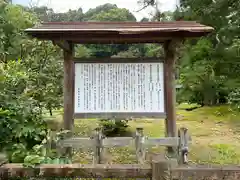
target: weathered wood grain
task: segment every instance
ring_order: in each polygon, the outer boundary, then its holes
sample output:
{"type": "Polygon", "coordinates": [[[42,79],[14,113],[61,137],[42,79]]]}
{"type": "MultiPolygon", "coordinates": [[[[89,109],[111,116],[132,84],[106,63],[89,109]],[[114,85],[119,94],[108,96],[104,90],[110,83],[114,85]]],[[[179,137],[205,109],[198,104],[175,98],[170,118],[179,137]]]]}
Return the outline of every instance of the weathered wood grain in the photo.
{"type": "Polygon", "coordinates": [[[110,147],[119,147],[132,145],[134,144],[133,140],[134,142],[134,138],[130,137],[115,137],[111,138],[106,138],[102,140],[102,146],[105,147],[109,148],[110,147]]]}
{"type": "MultiPolygon", "coordinates": [[[[73,117],[74,109],[74,64],[73,60],[74,54],[74,44],[68,42],[69,44],[70,51],[66,51],[66,50],[63,51],[64,61],[64,77],[63,96],[64,100],[63,101],[64,110],[63,119],[64,129],[66,130],[70,130],[70,132],[73,128],[74,121],[73,117]]],[[[72,149],[70,148],[66,148],[64,154],[69,156],[70,157],[71,157],[72,149]]],[[[68,135],[71,136],[71,134],[68,135]]]]}
{"type": "Polygon", "coordinates": [[[96,128],[95,131],[94,140],[95,138],[95,145],[94,152],[93,163],[96,164],[101,164],[102,154],[102,142],[103,136],[101,128],[96,128]]]}
{"type": "Polygon", "coordinates": [[[143,128],[136,128],[135,142],[136,154],[137,159],[138,163],[143,164],[146,158],[146,152],[144,146],[145,139],[143,131],[143,128]]]}
{"type": "Polygon", "coordinates": [[[90,138],[70,138],[68,139],[67,139],[60,141],[59,145],[63,147],[71,147],[76,149],[81,148],[94,148],[92,147],[96,146],[95,140],[90,138]]]}
{"type": "Polygon", "coordinates": [[[205,166],[185,167],[181,167],[173,168],[172,167],[171,172],[173,179],[182,180],[190,179],[203,180],[239,180],[240,178],[240,166],[218,166],[212,167],[214,166],[209,166],[203,165],[205,166]]]}
{"type": "Polygon", "coordinates": [[[168,161],[164,160],[160,161],[153,161],[152,164],[152,180],[170,180],[170,165],[168,161]]]}
{"type": "MultiPolygon", "coordinates": [[[[166,126],[166,136],[169,137],[175,137],[177,136],[176,113],[176,109],[175,107],[176,103],[176,99],[175,76],[174,70],[175,64],[175,52],[176,48],[174,46],[174,42],[173,40],[169,40],[164,43],[165,60],[164,63],[164,97],[166,116],[165,122],[166,126]]],[[[168,147],[168,154],[173,157],[178,154],[176,148],[172,147],[168,147]]]]}
{"type": "Polygon", "coordinates": [[[64,122],[64,129],[68,130],[72,130],[73,126],[73,122],[74,104],[74,81],[74,63],[73,59],[74,53],[74,45],[71,43],[69,43],[70,49],[70,51],[63,51],[64,59],[64,86],[63,90],[64,98],[64,114],[63,118],[64,122]]]}
{"type": "Polygon", "coordinates": [[[179,144],[179,138],[177,137],[167,137],[165,138],[146,138],[145,142],[143,143],[146,144],[148,146],[158,145],[159,146],[175,147],[177,147],[179,144]]]}
{"type": "MultiPolygon", "coordinates": [[[[74,137],[76,138],[71,138],[60,141],[59,145],[60,145],[63,147],[67,147],[82,148],[86,147],[87,148],[96,146],[96,143],[94,139],[88,138],[74,137]]],[[[147,146],[152,146],[156,145],[161,146],[167,146],[174,147],[178,146],[179,142],[179,138],[176,137],[156,138],[143,137],[144,141],[141,143],[147,146]]],[[[108,138],[102,139],[101,147],[120,147],[125,146],[134,145],[134,138],[132,137],[111,137],[113,138],[108,138]]]]}
{"type": "Polygon", "coordinates": [[[34,168],[29,168],[25,167],[21,164],[6,164],[0,167],[0,176],[2,180],[8,179],[11,177],[54,177],[87,178],[153,178],[157,179],[167,177],[167,180],[173,179],[180,180],[194,179],[199,180],[240,180],[240,166],[200,166],[194,166],[172,167],[171,165],[169,169],[169,163],[160,161],[152,162],[152,166],[135,164],[109,165],[98,164],[96,165],[83,165],[79,164],[57,165],[41,165],[34,168]],[[160,172],[163,171],[163,173],[160,172]]]}
{"type": "Polygon", "coordinates": [[[189,140],[188,129],[183,127],[178,130],[179,142],[179,164],[187,164],[188,160],[187,156],[189,151],[189,140]]]}
{"type": "Polygon", "coordinates": [[[6,164],[0,168],[0,173],[1,177],[7,178],[12,177],[60,177],[83,178],[146,178],[151,176],[151,167],[146,165],[136,165],[132,164],[132,165],[127,164],[123,165],[105,165],[101,164],[95,165],[82,165],[78,164],[60,165],[42,165],[38,167],[32,168],[23,167],[23,165],[19,164],[6,164]]]}

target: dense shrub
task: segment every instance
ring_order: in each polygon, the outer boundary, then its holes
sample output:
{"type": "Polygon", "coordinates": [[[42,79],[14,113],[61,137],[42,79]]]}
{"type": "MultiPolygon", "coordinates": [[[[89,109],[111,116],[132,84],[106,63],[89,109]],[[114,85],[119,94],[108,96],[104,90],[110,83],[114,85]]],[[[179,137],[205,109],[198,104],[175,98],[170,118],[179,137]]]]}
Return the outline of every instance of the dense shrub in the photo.
{"type": "Polygon", "coordinates": [[[33,148],[35,145],[40,144],[47,134],[47,123],[43,120],[41,112],[37,105],[37,102],[28,96],[28,83],[28,77],[21,65],[21,62],[10,61],[6,64],[1,64],[0,71],[0,84],[1,88],[0,97],[1,102],[0,105],[0,151],[6,151],[10,162],[14,162],[18,163],[22,162],[25,157],[25,153],[33,148]]]}
{"type": "Polygon", "coordinates": [[[236,89],[236,90],[230,93],[228,97],[229,104],[236,110],[240,111],[240,89],[236,89]]]}
{"type": "Polygon", "coordinates": [[[116,119],[101,119],[100,122],[100,126],[102,129],[103,134],[107,137],[124,136],[128,134],[128,120],[116,119]]]}

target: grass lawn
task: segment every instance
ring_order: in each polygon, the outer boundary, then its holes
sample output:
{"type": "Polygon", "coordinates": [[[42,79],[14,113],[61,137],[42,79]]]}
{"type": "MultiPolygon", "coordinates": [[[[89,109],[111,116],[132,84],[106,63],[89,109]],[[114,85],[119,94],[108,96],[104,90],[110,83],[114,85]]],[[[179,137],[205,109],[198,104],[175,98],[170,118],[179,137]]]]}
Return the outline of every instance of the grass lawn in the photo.
{"type": "MultiPolygon", "coordinates": [[[[177,115],[177,123],[178,127],[187,127],[192,138],[192,142],[190,149],[189,159],[192,163],[205,164],[209,163],[214,164],[240,164],[240,114],[232,112],[227,106],[207,107],[198,108],[192,111],[186,111],[185,109],[190,106],[183,104],[178,106],[177,115]]],[[[143,127],[145,135],[153,137],[163,137],[165,129],[163,120],[140,119],[138,120],[129,122],[130,130],[134,132],[136,127],[143,127]]],[[[105,162],[114,163],[135,163],[134,147],[128,147],[126,148],[114,148],[106,150],[105,155],[105,162]]],[[[75,120],[75,126],[74,130],[75,136],[90,136],[94,129],[98,124],[97,120],[88,120],[75,120]]],[[[90,163],[92,156],[91,150],[78,150],[73,158],[74,162],[83,163],[90,163]]],[[[59,124],[55,121],[61,122],[62,116],[59,111],[51,120],[54,125],[59,124]]],[[[154,147],[148,151],[153,152],[162,151],[162,148],[154,147]]]]}

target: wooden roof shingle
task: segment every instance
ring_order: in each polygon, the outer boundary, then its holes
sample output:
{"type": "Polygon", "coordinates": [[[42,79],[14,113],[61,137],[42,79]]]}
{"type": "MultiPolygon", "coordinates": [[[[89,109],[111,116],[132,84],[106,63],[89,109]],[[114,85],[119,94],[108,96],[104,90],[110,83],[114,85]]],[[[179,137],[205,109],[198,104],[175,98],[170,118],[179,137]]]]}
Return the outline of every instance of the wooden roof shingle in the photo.
{"type": "Polygon", "coordinates": [[[179,38],[198,37],[203,36],[213,31],[212,27],[207,26],[191,21],[175,21],[173,22],[49,22],[43,23],[38,26],[31,28],[25,30],[25,32],[32,36],[40,39],[51,40],[64,40],[71,41],[74,43],[140,43],[146,43],[163,42],[163,41],[175,38],[179,38]]]}

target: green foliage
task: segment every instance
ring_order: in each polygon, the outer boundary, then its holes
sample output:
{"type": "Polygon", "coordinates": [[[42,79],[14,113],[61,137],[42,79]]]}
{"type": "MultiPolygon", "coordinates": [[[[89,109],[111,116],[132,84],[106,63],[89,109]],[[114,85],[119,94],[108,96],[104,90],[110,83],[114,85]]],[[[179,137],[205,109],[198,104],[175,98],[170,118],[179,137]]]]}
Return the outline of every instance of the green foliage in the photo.
{"type": "Polygon", "coordinates": [[[90,19],[94,16],[103,12],[103,13],[112,9],[116,9],[117,7],[117,5],[115,4],[106,3],[106,4],[95,7],[97,8],[89,9],[84,15],[84,21],[89,21],[89,19],[90,19]]]}
{"type": "Polygon", "coordinates": [[[0,110],[0,130],[1,128],[0,145],[1,149],[6,151],[11,152],[9,156],[10,161],[16,162],[20,162],[22,160],[21,157],[25,154],[20,154],[30,149],[37,144],[41,142],[46,135],[47,131],[47,126],[45,122],[42,118],[41,112],[37,105],[36,101],[27,95],[26,91],[25,91],[28,86],[28,76],[22,67],[20,61],[10,61],[6,64],[2,65],[0,73],[1,81],[1,87],[0,97],[1,101],[0,110]],[[20,158],[15,158],[16,154],[20,158]],[[24,151],[19,151],[21,149],[24,151]]]}
{"type": "Polygon", "coordinates": [[[217,157],[212,156],[212,160],[214,164],[220,164],[222,165],[227,164],[231,164],[233,159],[235,162],[239,162],[240,160],[239,156],[235,149],[235,147],[234,149],[231,145],[225,144],[217,144],[215,145],[211,145],[212,148],[216,151],[217,151],[218,155],[217,157]]]}
{"type": "MultiPolygon", "coordinates": [[[[106,5],[99,6],[94,9],[90,9],[85,15],[85,20],[90,21],[112,21],[116,22],[121,21],[136,21],[136,19],[132,13],[131,14],[129,10],[123,8],[119,8],[118,9],[116,5],[108,4],[104,4],[106,5]]],[[[91,55],[94,57],[110,57],[116,55],[120,52],[125,51],[128,49],[129,45],[122,45],[114,44],[112,45],[87,45],[86,47],[91,50],[91,55]]]]}
{"type": "Polygon", "coordinates": [[[87,58],[91,56],[92,54],[91,49],[87,48],[86,46],[80,45],[76,45],[75,48],[75,56],[79,58],[85,58],[83,57],[87,58]]]}
{"type": "Polygon", "coordinates": [[[53,46],[50,42],[40,41],[32,41],[32,50],[27,58],[21,63],[28,69],[29,79],[28,81],[29,85],[27,93],[30,96],[38,102],[38,106],[41,110],[45,109],[49,110],[49,112],[52,116],[52,110],[60,108],[62,105],[62,96],[63,90],[62,92],[63,69],[63,65],[60,54],[60,49],[53,46]]]}
{"type": "Polygon", "coordinates": [[[187,101],[191,103],[197,103],[205,105],[210,105],[215,103],[216,98],[219,88],[219,82],[215,73],[214,67],[216,62],[212,58],[213,50],[211,42],[206,39],[200,39],[195,46],[187,46],[185,50],[181,60],[181,67],[180,72],[181,74],[179,82],[183,85],[180,91],[181,95],[185,98],[183,101],[187,101]]]}
{"type": "Polygon", "coordinates": [[[238,71],[238,61],[232,62],[230,63],[233,53],[232,53],[231,57],[229,51],[235,51],[231,49],[225,50],[223,48],[221,53],[218,48],[216,49],[213,44],[209,39],[204,38],[197,41],[196,45],[191,45],[187,43],[181,57],[180,62],[180,76],[179,83],[183,85],[178,94],[178,101],[182,102],[186,101],[192,103],[197,103],[203,105],[212,105],[222,103],[226,103],[228,94],[235,88],[239,87],[239,81],[235,75],[238,71]],[[220,53],[223,55],[221,57],[220,53]],[[228,64],[225,62],[229,62],[228,64]]]}
{"type": "MultiPolygon", "coordinates": [[[[24,8],[20,6],[9,4],[1,4],[1,10],[0,15],[2,23],[1,22],[0,39],[1,37],[0,46],[0,62],[7,63],[7,61],[21,59],[21,65],[23,69],[19,71],[27,75],[28,86],[24,86],[19,87],[18,91],[26,90],[28,95],[34,99],[42,112],[42,108],[48,109],[51,115],[53,109],[61,107],[62,101],[62,87],[61,87],[63,71],[62,63],[60,60],[60,49],[55,47],[49,42],[43,42],[35,40],[30,40],[23,32],[24,29],[31,27],[39,21],[36,16],[30,10],[28,11],[24,8]]],[[[48,10],[46,8],[39,8],[39,13],[48,10]]],[[[27,84],[23,80],[19,82],[27,84]]]]}
{"type": "Polygon", "coordinates": [[[10,148],[7,152],[10,162],[15,163],[24,163],[24,166],[31,167],[33,167],[40,164],[67,164],[71,163],[70,159],[67,157],[63,157],[58,153],[57,149],[57,145],[62,138],[67,134],[65,133],[70,133],[67,131],[61,131],[54,135],[52,131],[48,130],[46,137],[38,144],[34,145],[31,149],[27,149],[25,145],[21,143],[16,144],[15,143],[10,151],[10,148]]]}
{"type": "Polygon", "coordinates": [[[124,9],[118,8],[113,8],[115,9],[111,9],[107,11],[103,11],[100,13],[94,15],[88,20],[92,21],[90,20],[99,21],[116,21],[114,22],[121,21],[134,21],[132,22],[136,21],[136,19],[132,13],[131,14],[129,10],[122,8],[124,9]]]}
{"type": "Polygon", "coordinates": [[[53,134],[53,132],[49,130],[48,129],[48,133],[46,137],[39,145],[35,145],[31,151],[27,152],[25,157],[24,158],[24,165],[28,167],[34,167],[35,165],[44,164],[70,164],[71,162],[71,160],[67,157],[62,157],[58,152],[57,147],[58,142],[64,138],[69,131],[61,131],[56,134],[53,134]]]}
{"type": "Polygon", "coordinates": [[[5,3],[0,0],[0,62],[6,62],[9,60],[15,59],[22,58],[27,54],[26,49],[27,48],[23,46],[27,41],[27,37],[24,35],[23,30],[27,28],[32,27],[37,21],[37,17],[32,14],[26,11],[24,11],[22,7],[5,3]]]}
{"type": "Polygon", "coordinates": [[[124,51],[122,51],[117,54],[112,56],[112,57],[127,58],[131,58],[148,57],[162,57],[164,56],[163,49],[161,46],[154,44],[133,44],[135,45],[130,45],[128,49],[124,51]]]}
{"type": "Polygon", "coordinates": [[[224,0],[220,0],[215,3],[215,1],[201,0],[192,1],[190,0],[180,0],[181,5],[174,14],[175,19],[195,20],[207,25],[213,26],[216,30],[207,37],[196,42],[195,40],[189,41],[185,43],[180,56],[179,66],[180,72],[180,82],[183,86],[178,95],[180,101],[186,101],[196,103],[203,105],[210,105],[222,103],[227,103],[227,98],[231,92],[240,87],[238,75],[240,68],[239,50],[240,46],[239,41],[239,23],[240,25],[239,7],[240,1],[224,0]]]}
{"type": "Polygon", "coordinates": [[[100,126],[104,135],[107,137],[111,137],[122,136],[126,135],[128,132],[128,120],[116,119],[101,119],[100,122],[100,126]]]}
{"type": "Polygon", "coordinates": [[[240,111],[240,89],[236,89],[236,90],[231,92],[228,97],[228,100],[231,106],[235,109],[239,111],[240,111]]]}

